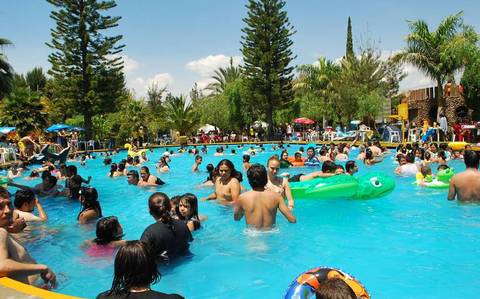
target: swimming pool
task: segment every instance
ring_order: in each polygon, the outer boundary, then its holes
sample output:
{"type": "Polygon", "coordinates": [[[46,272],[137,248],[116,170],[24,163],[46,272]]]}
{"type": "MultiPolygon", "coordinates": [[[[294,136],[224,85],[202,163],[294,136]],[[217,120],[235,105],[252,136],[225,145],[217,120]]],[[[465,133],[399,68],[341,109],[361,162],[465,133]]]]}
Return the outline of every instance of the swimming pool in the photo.
{"type": "MultiPolygon", "coordinates": [[[[163,278],[152,288],[166,292],[178,293],[188,298],[281,298],[290,282],[299,274],[316,266],[337,267],[359,279],[366,287],[372,298],[470,298],[478,296],[476,286],[480,285],[480,205],[447,202],[445,190],[423,189],[411,184],[412,178],[397,178],[395,191],[384,198],[369,200],[334,199],[330,200],[297,200],[295,206],[296,224],[289,224],[279,213],[276,229],[271,232],[261,233],[246,230],[244,221],[234,222],[231,208],[222,207],[213,202],[199,202],[200,214],[209,216],[201,230],[194,232],[195,241],[190,245],[194,256],[162,270],[163,278]]],[[[80,246],[84,240],[95,238],[95,225],[80,226],[75,222],[81,204],[61,198],[41,200],[49,216],[48,228],[36,230],[38,239],[26,245],[31,254],[40,262],[49,265],[57,275],[60,285],[56,291],[67,294],[93,298],[100,292],[110,288],[113,271],[112,259],[89,258],[80,246]]],[[[138,239],[146,227],[154,221],[148,213],[147,198],[156,189],[127,186],[126,177],[112,178],[106,177],[110,166],[103,166],[101,157],[97,154],[97,159],[88,161],[85,167],[76,164],[82,176],[93,175],[91,185],[98,189],[104,216],[116,215],[124,228],[125,239],[138,239]]],[[[191,191],[200,198],[211,193],[213,189],[196,187],[207,177],[206,172],[192,174],[190,170],[194,157],[186,153],[172,158],[171,172],[158,175],[167,185],[157,188],[171,196],[191,191]]],[[[223,158],[230,158],[237,168],[241,168],[241,150],[232,145],[226,152],[232,148],[237,148],[237,156],[214,157],[215,148],[211,146],[200,167],[203,171],[208,163],[216,164],[223,158]]],[[[393,174],[393,159],[388,157],[384,163],[368,168],[360,164],[360,175],[374,170],[393,174]]],[[[149,155],[150,161],[146,164],[155,175],[155,163],[165,150],[157,149],[149,155]]],[[[264,163],[274,153],[267,144],[267,152],[252,157],[251,162],[264,163]]],[[[463,162],[450,163],[456,170],[464,170],[463,162]]],[[[115,163],[125,157],[126,151],[112,157],[115,163]]],[[[304,168],[287,170],[292,174],[309,171],[304,168]]],[[[292,146],[288,150],[292,155],[299,146],[292,146]]],[[[40,181],[16,181],[33,185],[40,181]]],[[[245,175],[244,186],[249,187],[245,175]]]]}

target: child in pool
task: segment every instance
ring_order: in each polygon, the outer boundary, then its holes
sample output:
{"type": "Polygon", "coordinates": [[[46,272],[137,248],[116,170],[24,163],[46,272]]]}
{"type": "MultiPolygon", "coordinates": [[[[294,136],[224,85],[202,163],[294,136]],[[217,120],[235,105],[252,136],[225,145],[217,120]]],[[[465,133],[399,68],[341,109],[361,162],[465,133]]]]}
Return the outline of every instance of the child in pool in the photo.
{"type": "Polygon", "coordinates": [[[176,209],[176,213],[179,220],[183,220],[187,225],[190,231],[198,230],[201,226],[201,222],[205,218],[198,215],[198,199],[194,194],[190,193],[186,193],[180,197],[179,203],[176,209]]]}
{"type": "Polygon", "coordinates": [[[116,216],[108,216],[98,220],[96,226],[96,239],[86,241],[85,244],[88,247],[86,251],[87,255],[92,257],[113,256],[115,251],[120,247],[126,244],[126,240],[122,240],[123,234],[123,229],[118,220],[116,216]]]}

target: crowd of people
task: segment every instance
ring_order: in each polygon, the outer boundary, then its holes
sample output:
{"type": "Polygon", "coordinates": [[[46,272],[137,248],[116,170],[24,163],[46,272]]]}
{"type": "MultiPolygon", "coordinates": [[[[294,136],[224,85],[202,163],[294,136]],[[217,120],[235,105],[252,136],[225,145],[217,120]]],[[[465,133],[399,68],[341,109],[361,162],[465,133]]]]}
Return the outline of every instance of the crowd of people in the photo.
{"type": "MultiPolygon", "coordinates": [[[[170,295],[151,290],[150,286],[159,280],[160,274],[156,265],[167,263],[181,256],[188,255],[194,232],[201,228],[207,216],[199,214],[197,197],[192,192],[170,197],[162,192],[154,192],[148,199],[148,207],[154,223],[146,227],[139,240],[131,241],[123,240],[123,227],[115,216],[105,216],[100,203],[97,189],[89,185],[92,178],[79,175],[76,165],[61,162],[46,161],[25,177],[31,179],[41,178],[41,182],[31,187],[13,181],[32,167],[26,162],[10,169],[8,186],[18,189],[11,195],[5,187],[0,187],[0,274],[26,283],[38,285],[39,278],[50,287],[56,287],[56,275],[47,265],[37,263],[28,253],[22,243],[22,236],[29,233],[28,223],[48,221],[47,212],[40,203],[43,197],[64,197],[81,202],[82,207],[76,218],[79,224],[96,222],[96,238],[85,242],[86,254],[93,257],[116,255],[114,264],[115,272],[111,289],[98,295],[99,298],[184,298],[179,295],[170,295]]],[[[394,155],[398,165],[394,174],[415,177],[420,186],[431,172],[433,164],[440,170],[449,168],[449,160],[464,160],[467,170],[451,178],[448,200],[480,201],[479,156],[468,147],[462,151],[453,151],[445,144],[413,144],[399,145],[393,153],[378,142],[368,142],[360,147],[357,157],[352,157],[351,150],[353,144],[331,144],[320,146],[301,147],[294,153],[288,150],[290,146],[279,143],[270,148],[273,153],[265,165],[250,162],[251,157],[266,151],[265,146],[217,146],[214,156],[236,155],[238,150],[244,153],[241,168],[246,174],[251,189],[247,192],[242,184],[243,175],[229,158],[222,159],[216,166],[209,163],[206,167],[208,175],[203,185],[212,187],[213,192],[201,200],[205,201],[214,200],[220,205],[232,206],[232,218],[237,221],[245,217],[246,226],[259,230],[268,230],[275,226],[278,210],[290,224],[298,221],[294,215],[295,203],[289,183],[339,175],[354,175],[358,170],[358,163],[363,163],[366,168],[383,162],[387,156],[394,155]],[[302,173],[291,175],[284,170],[301,166],[302,173]]],[[[157,187],[166,183],[151,173],[149,167],[143,164],[148,161],[147,154],[134,147],[127,158],[114,163],[112,153],[101,154],[109,177],[125,176],[129,185],[157,187]]],[[[209,149],[205,146],[188,148],[180,147],[178,153],[189,153],[193,158],[193,165],[189,171],[200,172],[203,159],[209,149]]],[[[172,150],[166,150],[156,164],[157,173],[168,172],[170,168],[169,163],[178,154],[172,150]]],[[[317,298],[350,298],[328,296],[345,287],[340,281],[320,287],[327,295],[317,294],[317,298]]],[[[82,165],[97,157],[92,154],[85,154],[74,159],[82,165]]]]}

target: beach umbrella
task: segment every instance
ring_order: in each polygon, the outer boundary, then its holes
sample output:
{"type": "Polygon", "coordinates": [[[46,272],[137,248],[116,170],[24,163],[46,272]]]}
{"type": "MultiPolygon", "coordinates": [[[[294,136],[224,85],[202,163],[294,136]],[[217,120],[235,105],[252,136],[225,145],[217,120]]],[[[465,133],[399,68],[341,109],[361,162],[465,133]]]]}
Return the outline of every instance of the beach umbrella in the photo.
{"type": "Polygon", "coordinates": [[[71,127],[71,126],[64,124],[55,124],[46,129],[46,131],[51,133],[54,132],[58,132],[62,130],[70,129],[71,127]]]}
{"type": "Polygon", "coordinates": [[[294,122],[297,124],[303,124],[310,125],[315,123],[316,122],[312,120],[304,117],[302,117],[294,119],[294,122]]]}
{"type": "Polygon", "coordinates": [[[217,130],[215,126],[209,124],[205,124],[205,125],[199,128],[198,130],[199,132],[202,131],[205,133],[208,133],[212,131],[216,131],[217,130]]]}
{"type": "Polygon", "coordinates": [[[254,128],[258,128],[262,127],[262,128],[266,129],[268,128],[268,124],[265,122],[257,120],[257,121],[254,122],[253,125],[254,128]]]}
{"type": "Polygon", "coordinates": [[[14,127],[0,127],[0,134],[2,134],[6,135],[14,131],[15,131],[16,128],[14,127]]]}

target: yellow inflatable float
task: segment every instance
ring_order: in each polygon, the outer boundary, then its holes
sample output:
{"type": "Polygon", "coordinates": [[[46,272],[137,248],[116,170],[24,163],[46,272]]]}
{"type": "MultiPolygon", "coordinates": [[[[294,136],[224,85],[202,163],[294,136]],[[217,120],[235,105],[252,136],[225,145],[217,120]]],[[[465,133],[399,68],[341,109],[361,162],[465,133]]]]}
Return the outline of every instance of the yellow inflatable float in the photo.
{"type": "Polygon", "coordinates": [[[469,144],[470,143],[464,142],[452,142],[448,143],[448,146],[453,150],[462,150],[466,147],[465,146],[469,144]]]}
{"type": "Polygon", "coordinates": [[[127,143],[124,146],[124,148],[128,150],[128,155],[132,157],[139,156],[140,156],[147,151],[146,149],[136,150],[134,150],[134,148],[131,144],[127,143]]]}

